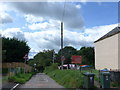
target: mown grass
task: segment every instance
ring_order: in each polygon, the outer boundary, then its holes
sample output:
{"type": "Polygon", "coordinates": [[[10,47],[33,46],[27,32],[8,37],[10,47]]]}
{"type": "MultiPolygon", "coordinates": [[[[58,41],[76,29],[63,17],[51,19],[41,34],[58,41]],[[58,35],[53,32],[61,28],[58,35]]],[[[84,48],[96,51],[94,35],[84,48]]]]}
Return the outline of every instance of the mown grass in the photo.
{"type": "Polygon", "coordinates": [[[12,82],[19,83],[23,84],[29,80],[35,73],[31,72],[32,73],[19,74],[14,75],[16,76],[9,77],[9,81],[12,82]]]}

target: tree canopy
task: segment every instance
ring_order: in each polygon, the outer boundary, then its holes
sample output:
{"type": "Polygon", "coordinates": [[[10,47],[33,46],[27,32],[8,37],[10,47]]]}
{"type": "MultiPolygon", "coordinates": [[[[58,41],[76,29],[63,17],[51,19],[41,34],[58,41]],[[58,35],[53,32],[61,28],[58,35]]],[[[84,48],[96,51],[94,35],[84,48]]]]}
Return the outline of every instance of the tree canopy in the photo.
{"type": "Polygon", "coordinates": [[[53,58],[53,50],[45,50],[42,52],[40,52],[34,56],[34,60],[29,61],[29,65],[33,66],[33,68],[35,63],[37,65],[35,66],[38,70],[42,72],[45,68],[46,66],[50,66],[52,62],[53,58]]]}
{"type": "MultiPolygon", "coordinates": [[[[70,63],[71,63],[71,57],[72,55],[76,55],[77,54],[77,50],[73,47],[71,46],[68,46],[64,47],[64,48],[59,50],[57,57],[59,58],[56,58],[60,60],[59,61],[61,60],[61,53],[63,57],[64,55],[65,58],[64,63],[67,63],[65,64],[70,63]]],[[[56,61],[57,61],[58,60],[56,60],[56,61]]]]}
{"type": "Polygon", "coordinates": [[[6,38],[2,37],[2,54],[3,58],[2,56],[2,62],[24,62],[24,58],[23,60],[24,55],[29,53],[30,47],[28,46],[26,41],[22,41],[15,38],[6,38]]]}
{"type": "Polygon", "coordinates": [[[95,56],[94,52],[94,48],[92,47],[82,47],[81,49],[77,51],[77,55],[83,56],[82,57],[82,64],[84,64],[93,65],[94,67],[94,59],[95,61],[94,54],[95,56]]]}
{"type": "Polygon", "coordinates": [[[33,60],[29,61],[29,65],[34,66],[35,63],[36,65],[35,67],[40,70],[43,71],[46,66],[50,66],[53,62],[52,59],[53,61],[53,57],[54,56],[54,62],[57,63],[59,64],[57,65],[61,65],[61,52],[63,57],[64,55],[65,59],[64,64],[70,64],[71,62],[71,56],[74,55],[82,56],[82,64],[86,64],[95,66],[94,65],[94,48],[92,47],[83,47],[79,50],[74,49],[76,48],[69,46],[68,46],[64,47],[65,48],[59,50],[58,53],[55,53],[54,52],[54,50],[45,50],[41,52],[39,52],[39,53],[35,55],[33,60]],[[53,53],[55,54],[54,55],[53,54],[53,53]]]}

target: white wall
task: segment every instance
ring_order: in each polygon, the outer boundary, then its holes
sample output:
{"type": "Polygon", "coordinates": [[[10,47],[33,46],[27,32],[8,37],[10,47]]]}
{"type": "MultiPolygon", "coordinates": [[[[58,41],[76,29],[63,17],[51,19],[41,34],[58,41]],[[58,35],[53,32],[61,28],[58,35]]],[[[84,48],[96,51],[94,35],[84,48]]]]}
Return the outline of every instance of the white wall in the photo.
{"type": "Polygon", "coordinates": [[[120,69],[120,33],[118,33],[118,69],[120,69]]]}
{"type": "Polygon", "coordinates": [[[98,69],[105,69],[103,68],[112,69],[118,69],[118,34],[114,35],[105,39],[102,40],[95,43],[95,68],[98,69]]]}

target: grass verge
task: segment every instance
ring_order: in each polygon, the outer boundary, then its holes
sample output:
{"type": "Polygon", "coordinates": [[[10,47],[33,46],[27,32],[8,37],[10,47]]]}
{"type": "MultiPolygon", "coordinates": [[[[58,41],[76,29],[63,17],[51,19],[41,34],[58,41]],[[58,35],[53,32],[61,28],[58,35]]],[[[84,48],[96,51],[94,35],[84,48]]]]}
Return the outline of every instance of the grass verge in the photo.
{"type": "Polygon", "coordinates": [[[16,76],[10,77],[9,76],[9,81],[12,82],[24,84],[26,82],[36,73],[33,72],[29,72],[31,73],[19,74],[14,75],[16,76]]]}
{"type": "Polygon", "coordinates": [[[8,76],[2,76],[2,83],[6,83],[8,80],[8,76]]]}
{"type": "Polygon", "coordinates": [[[83,82],[83,78],[82,80],[83,76],[82,73],[80,73],[74,70],[55,70],[53,71],[48,73],[48,75],[61,85],[67,88],[82,88],[83,82]]]}
{"type": "MultiPolygon", "coordinates": [[[[79,70],[63,70],[53,69],[53,67],[51,66],[49,67],[47,67],[44,72],[52,78],[58,83],[66,88],[83,88],[83,76],[84,78],[83,73],[88,72],[94,73],[98,75],[98,71],[94,70],[89,71],[91,70],[85,70],[80,72],[79,70]]],[[[97,76],[96,78],[95,76],[96,80],[98,80],[97,76]]],[[[55,65],[54,66],[55,68],[55,65]]]]}
{"type": "Polygon", "coordinates": [[[111,82],[111,86],[114,87],[120,88],[120,83],[116,82],[111,82]]]}

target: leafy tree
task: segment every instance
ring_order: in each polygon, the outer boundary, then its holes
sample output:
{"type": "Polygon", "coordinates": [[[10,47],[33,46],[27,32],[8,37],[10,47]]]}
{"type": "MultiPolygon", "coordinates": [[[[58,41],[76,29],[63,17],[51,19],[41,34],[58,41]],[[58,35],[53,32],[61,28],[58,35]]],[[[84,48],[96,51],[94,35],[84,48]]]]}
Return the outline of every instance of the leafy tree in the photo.
{"type": "Polygon", "coordinates": [[[77,54],[77,50],[73,47],[71,46],[68,46],[64,47],[64,48],[59,50],[57,57],[58,62],[57,60],[57,62],[60,63],[61,61],[61,52],[62,54],[65,58],[65,59],[64,63],[68,64],[71,63],[71,57],[72,55],[76,55],[77,54]]]}
{"type": "Polygon", "coordinates": [[[82,47],[81,49],[77,51],[77,55],[81,55],[82,57],[82,64],[84,64],[93,65],[94,67],[94,59],[95,61],[94,56],[94,48],[92,47],[82,47]]]}
{"type": "MultiPolygon", "coordinates": [[[[71,63],[71,56],[74,55],[81,55],[82,57],[82,64],[85,64],[94,65],[94,48],[92,47],[83,47],[79,50],[77,51],[74,47],[68,46],[64,47],[61,51],[61,48],[58,52],[58,54],[55,53],[55,63],[60,63],[57,65],[61,65],[61,52],[62,50],[62,55],[64,56],[66,60],[65,59],[64,64],[68,64],[71,63]]],[[[39,52],[38,54],[34,56],[34,59],[29,61],[29,65],[34,66],[35,63],[36,65],[35,67],[42,72],[45,68],[46,67],[51,65],[52,64],[53,56],[53,52],[55,51],[51,50],[44,50],[43,52],[39,52]]]]}
{"type": "Polygon", "coordinates": [[[9,39],[11,38],[6,38],[2,37],[2,56],[3,54],[2,62],[24,62],[24,59],[23,58],[25,54],[29,53],[30,48],[29,47],[25,41],[21,41],[15,38],[9,39]]]}
{"type": "Polygon", "coordinates": [[[52,62],[53,58],[53,50],[45,50],[42,52],[40,52],[36,55],[35,55],[33,60],[29,61],[29,65],[34,66],[35,63],[37,65],[35,66],[38,70],[42,72],[45,68],[46,66],[50,66],[52,62]]]}

